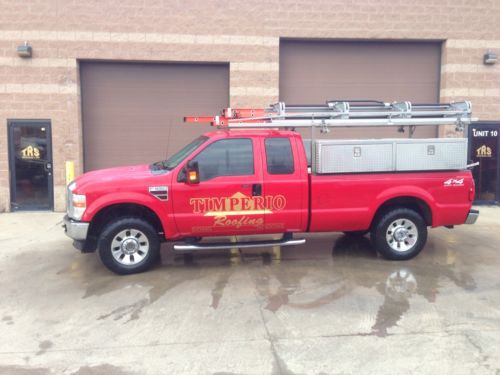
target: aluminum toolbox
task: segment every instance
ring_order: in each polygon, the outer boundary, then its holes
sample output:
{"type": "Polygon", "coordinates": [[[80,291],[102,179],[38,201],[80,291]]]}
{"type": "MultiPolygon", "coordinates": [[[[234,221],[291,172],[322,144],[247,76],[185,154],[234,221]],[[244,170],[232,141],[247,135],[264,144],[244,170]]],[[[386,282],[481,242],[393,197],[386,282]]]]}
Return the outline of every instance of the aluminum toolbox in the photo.
{"type": "Polygon", "coordinates": [[[467,164],[467,138],[462,138],[405,139],[339,140],[315,140],[313,150],[315,170],[317,174],[405,171],[446,170],[456,170],[465,169],[467,164]]]}

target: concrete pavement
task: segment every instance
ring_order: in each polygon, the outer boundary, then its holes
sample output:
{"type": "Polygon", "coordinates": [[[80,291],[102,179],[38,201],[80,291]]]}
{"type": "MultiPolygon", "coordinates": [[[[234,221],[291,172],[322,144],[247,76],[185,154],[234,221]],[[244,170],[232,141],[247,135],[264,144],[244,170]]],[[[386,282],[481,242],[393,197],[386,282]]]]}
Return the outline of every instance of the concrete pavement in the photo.
{"type": "Polygon", "coordinates": [[[377,257],[366,238],[352,238],[337,234],[309,235],[306,245],[292,248],[245,251],[241,255],[218,251],[186,257],[173,254],[168,243],[162,247],[162,264],[148,273],[121,277],[111,273],[101,265],[96,254],[79,254],[60,228],[61,213],[17,213],[0,215],[0,374],[313,374],[378,373],[499,374],[500,368],[500,207],[481,207],[481,216],[475,225],[430,230],[428,244],[417,258],[404,262],[390,262],[377,257]]]}

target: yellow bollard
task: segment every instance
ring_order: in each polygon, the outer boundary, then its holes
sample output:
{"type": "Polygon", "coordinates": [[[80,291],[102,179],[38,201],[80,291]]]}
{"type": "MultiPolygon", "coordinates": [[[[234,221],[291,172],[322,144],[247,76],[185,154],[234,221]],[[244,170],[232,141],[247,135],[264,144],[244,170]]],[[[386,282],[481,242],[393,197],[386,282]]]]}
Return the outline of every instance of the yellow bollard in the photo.
{"type": "Polygon", "coordinates": [[[65,165],[66,177],[66,185],[67,185],[74,180],[75,176],[75,170],[74,161],[66,161],[65,165]]]}

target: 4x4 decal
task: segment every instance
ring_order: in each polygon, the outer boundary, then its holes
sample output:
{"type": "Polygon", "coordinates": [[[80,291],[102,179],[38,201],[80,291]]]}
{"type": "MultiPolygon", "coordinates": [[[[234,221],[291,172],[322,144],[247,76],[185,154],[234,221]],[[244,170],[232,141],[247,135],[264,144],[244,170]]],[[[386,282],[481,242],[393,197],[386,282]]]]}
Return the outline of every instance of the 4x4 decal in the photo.
{"type": "Polygon", "coordinates": [[[464,178],[457,179],[455,178],[451,178],[443,182],[443,185],[446,186],[463,186],[464,184],[464,178]]]}

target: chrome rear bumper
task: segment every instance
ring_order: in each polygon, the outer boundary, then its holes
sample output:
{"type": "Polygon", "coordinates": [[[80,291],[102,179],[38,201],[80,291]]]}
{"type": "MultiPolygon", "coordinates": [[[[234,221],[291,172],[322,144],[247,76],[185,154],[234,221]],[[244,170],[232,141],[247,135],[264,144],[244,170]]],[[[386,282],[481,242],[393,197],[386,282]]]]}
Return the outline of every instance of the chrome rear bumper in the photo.
{"type": "Polygon", "coordinates": [[[78,241],[82,241],[86,239],[89,226],[89,223],[76,221],[68,217],[66,214],[63,221],[66,235],[71,238],[78,241]]]}
{"type": "Polygon", "coordinates": [[[473,209],[472,208],[469,212],[465,222],[465,224],[473,224],[476,222],[479,215],[479,210],[473,209]]]}

